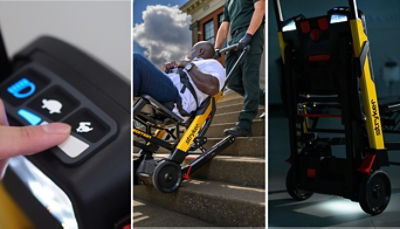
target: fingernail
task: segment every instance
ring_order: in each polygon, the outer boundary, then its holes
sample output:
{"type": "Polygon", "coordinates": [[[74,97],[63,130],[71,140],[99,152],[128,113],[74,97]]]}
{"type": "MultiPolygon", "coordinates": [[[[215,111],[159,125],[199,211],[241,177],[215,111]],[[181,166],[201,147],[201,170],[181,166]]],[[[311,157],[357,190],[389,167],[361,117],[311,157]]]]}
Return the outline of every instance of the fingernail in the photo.
{"type": "Polygon", "coordinates": [[[67,124],[61,123],[49,123],[51,124],[43,125],[42,126],[43,130],[48,133],[51,134],[63,134],[70,133],[71,129],[71,126],[67,124]]]}

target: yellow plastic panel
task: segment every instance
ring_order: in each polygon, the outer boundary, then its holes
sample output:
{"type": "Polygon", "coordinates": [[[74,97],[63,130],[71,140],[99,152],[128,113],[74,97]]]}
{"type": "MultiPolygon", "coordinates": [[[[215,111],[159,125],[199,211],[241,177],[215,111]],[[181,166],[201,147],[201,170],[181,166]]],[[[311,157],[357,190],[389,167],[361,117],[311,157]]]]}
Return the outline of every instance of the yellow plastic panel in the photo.
{"type": "Polygon", "coordinates": [[[22,211],[19,207],[9,195],[1,182],[0,183],[0,228],[3,229],[29,229],[34,228],[33,224],[32,223],[22,211]]]}
{"type": "Polygon", "coordinates": [[[286,45],[286,44],[283,39],[283,35],[282,32],[278,32],[278,37],[280,48],[282,59],[283,63],[285,63],[285,56],[284,52],[286,45]]]}
{"type": "MultiPolygon", "coordinates": [[[[211,101],[205,112],[201,115],[196,116],[187,130],[181,139],[176,148],[184,152],[187,152],[194,139],[201,128],[204,124],[206,120],[212,109],[212,103],[211,101]]],[[[215,97],[214,95],[215,101],[219,101],[218,100],[222,94],[221,90],[215,97]]]]}
{"type": "MultiPolygon", "coordinates": [[[[362,96],[362,101],[366,118],[366,123],[369,142],[370,148],[377,149],[384,149],[384,141],[379,112],[379,108],[378,103],[375,85],[372,79],[370,69],[369,60],[367,55],[364,65],[364,72],[360,79],[360,85],[362,96]]],[[[354,52],[357,57],[359,57],[361,53],[363,46],[364,42],[368,40],[366,35],[363,30],[362,20],[358,19],[350,21],[352,35],[353,41],[354,52]]]]}

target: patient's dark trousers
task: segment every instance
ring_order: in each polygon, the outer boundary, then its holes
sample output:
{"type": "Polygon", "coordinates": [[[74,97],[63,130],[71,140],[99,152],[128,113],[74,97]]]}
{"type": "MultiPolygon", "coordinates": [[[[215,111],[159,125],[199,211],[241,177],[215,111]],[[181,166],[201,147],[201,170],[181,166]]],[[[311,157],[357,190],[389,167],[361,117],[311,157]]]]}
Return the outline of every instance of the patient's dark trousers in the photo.
{"type": "MultiPolygon", "coordinates": [[[[259,73],[261,58],[263,52],[264,40],[264,30],[262,25],[253,38],[250,44],[251,48],[247,55],[240,65],[238,70],[232,75],[228,82],[228,87],[244,97],[244,102],[243,109],[240,113],[237,125],[242,128],[250,130],[253,120],[257,114],[259,105],[265,105],[265,95],[264,91],[260,89],[259,78],[259,73]]],[[[229,52],[226,58],[226,69],[228,73],[240,55],[240,50],[236,52],[229,52]]],[[[242,30],[244,31],[235,36],[230,42],[230,44],[237,43],[245,34],[246,30],[242,30]]]]}
{"type": "Polygon", "coordinates": [[[178,102],[180,99],[179,93],[177,89],[172,82],[169,77],[143,56],[135,53],[134,55],[133,64],[134,71],[133,78],[134,90],[133,92],[135,97],[140,96],[145,94],[149,95],[158,101],[162,103],[173,102],[178,102]]]}

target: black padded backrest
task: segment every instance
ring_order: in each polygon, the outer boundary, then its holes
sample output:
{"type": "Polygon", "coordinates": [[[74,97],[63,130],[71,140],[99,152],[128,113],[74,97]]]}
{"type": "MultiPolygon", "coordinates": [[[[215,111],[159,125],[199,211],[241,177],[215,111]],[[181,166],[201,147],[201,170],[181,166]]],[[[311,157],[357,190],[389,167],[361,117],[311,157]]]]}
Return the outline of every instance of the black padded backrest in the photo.
{"type": "Polygon", "coordinates": [[[311,94],[337,94],[339,87],[339,78],[351,73],[351,60],[352,56],[351,35],[350,26],[348,21],[337,23],[331,23],[331,14],[319,17],[302,19],[296,21],[296,30],[283,33],[284,40],[288,44],[285,53],[287,58],[286,61],[290,66],[296,78],[296,84],[298,89],[298,93],[311,94]]]}

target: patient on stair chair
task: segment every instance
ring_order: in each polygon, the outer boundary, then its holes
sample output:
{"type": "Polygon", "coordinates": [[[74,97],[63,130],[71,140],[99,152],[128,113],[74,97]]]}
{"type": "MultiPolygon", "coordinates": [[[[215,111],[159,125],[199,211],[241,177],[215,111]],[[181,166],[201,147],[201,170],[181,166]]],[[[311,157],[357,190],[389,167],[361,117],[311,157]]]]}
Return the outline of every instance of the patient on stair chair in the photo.
{"type": "Polygon", "coordinates": [[[225,69],[218,61],[213,58],[215,53],[212,44],[206,41],[202,41],[195,44],[192,49],[186,60],[177,62],[173,61],[164,65],[163,72],[159,69],[147,59],[139,54],[134,53],[134,73],[133,77],[134,87],[134,96],[149,95],[160,103],[166,106],[181,118],[186,119],[193,113],[208,96],[214,96],[221,90],[225,83],[226,77],[225,69]]]}

